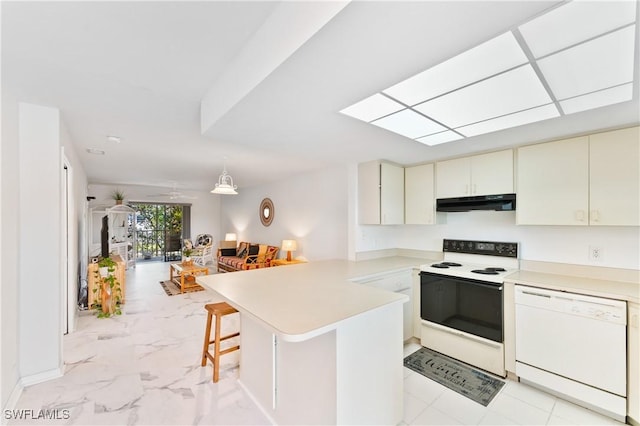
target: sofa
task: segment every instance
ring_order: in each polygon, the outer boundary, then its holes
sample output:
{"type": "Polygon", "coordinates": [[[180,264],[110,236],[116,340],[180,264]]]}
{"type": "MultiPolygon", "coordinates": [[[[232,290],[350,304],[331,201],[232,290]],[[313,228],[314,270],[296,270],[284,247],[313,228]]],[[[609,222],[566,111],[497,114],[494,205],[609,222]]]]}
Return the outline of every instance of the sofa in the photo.
{"type": "Polygon", "coordinates": [[[247,242],[240,242],[236,247],[236,242],[222,241],[218,250],[217,259],[217,268],[218,272],[231,272],[264,268],[272,266],[272,260],[277,258],[279,247],[262,244],[258,244],[247,242]]]}

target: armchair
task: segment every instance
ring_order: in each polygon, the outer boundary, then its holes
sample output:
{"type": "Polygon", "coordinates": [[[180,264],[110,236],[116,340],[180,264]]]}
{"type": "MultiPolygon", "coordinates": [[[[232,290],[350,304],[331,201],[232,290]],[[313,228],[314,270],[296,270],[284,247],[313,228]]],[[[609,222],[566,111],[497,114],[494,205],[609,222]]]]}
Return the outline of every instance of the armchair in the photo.
{"type": "Polygon", "coordinates": [[[214,259],[213,252],[213,237],[209,234],[200,234],[195,238],[195,243],[191,257],[195,263],[201,266],[205,266],[210,260],[213,264],[214,259]]]}

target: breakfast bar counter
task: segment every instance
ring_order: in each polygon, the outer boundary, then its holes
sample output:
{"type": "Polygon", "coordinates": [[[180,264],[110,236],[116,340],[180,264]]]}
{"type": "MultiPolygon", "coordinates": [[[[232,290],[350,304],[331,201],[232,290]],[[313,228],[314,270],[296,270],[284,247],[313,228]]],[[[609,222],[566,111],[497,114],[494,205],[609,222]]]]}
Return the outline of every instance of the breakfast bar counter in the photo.
{"type": "Polygon", "coordinates": [[[197,277],[197,282],[221,295],[241,314],[240,382],[275,424],[398,424],[402,419],[403,345],[402,304],[408,300],[407,296],[353,283],[349,279],[390,270],[411,268],[421,263],[418,259],[392,258],[378,261],[355,262],[336,260],[305,263],[279,268],[270,268],[197,277]]]}

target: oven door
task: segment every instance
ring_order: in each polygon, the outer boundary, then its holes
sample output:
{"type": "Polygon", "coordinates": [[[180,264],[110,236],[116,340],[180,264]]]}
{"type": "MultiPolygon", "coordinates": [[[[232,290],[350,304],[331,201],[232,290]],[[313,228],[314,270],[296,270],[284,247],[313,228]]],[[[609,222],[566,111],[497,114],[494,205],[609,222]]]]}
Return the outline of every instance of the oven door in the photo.
{"type": "Polygon", "coordinates": [[[503,285],[499,284],[426,272],[420,272],[421,285],[420,302],[422,319],[497,342],[503,343],[503,285]]]}

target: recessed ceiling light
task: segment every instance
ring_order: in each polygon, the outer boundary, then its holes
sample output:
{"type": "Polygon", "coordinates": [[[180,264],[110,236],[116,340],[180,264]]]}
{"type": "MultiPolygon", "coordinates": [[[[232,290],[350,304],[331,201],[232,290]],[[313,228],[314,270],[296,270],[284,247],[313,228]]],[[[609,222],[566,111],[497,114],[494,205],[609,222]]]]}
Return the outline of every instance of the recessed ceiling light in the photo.
{"type": "Polygon", "coordinates": [[[105,153],[105,151],[97,149],[89,148],[85,150],[90,154],[99,155],[104,155],[105,153]]]}
{"type": "Polygon", "coordinates": [[[550,103],[551,99],[530,64],[521,67],[461,89],[419,105],[415,109],[441,123],[454,128],[478,122],[550,103]]]}
{"type": "Polygon", "coordinates": [[[411,110],[406,109],[372,122],[372,124],[413,139],[419,137],[446,130],[445,128],[431,120],[411,110]]]}
{"type": "Polygon", "coordinates": [[[381,94],[376,94],[363,100],[340,111],[342,113],[367,122],[398,111],[405,108],[401,103],[396,102],[381,94]]]}
{"type": "Polygon", "coordinates": [[[636,18],[636,1],[573,1],[555,9],[531,21],[520,26],[519,29],[531,51],[536,58],[552,53],[634,22],[636,18]]]}
{"type": "Polygon", "coordinates": [[[593,109],[604,106],[614,104],[631,100],[633,97],[633,83],[629,83],[620,86],[592,93],[561,101],[560,104],[565,114],[570,114],[582,111],[593,109]]]}
{"type": "Polygon", "coordinates": [[[468,137],[475,136],[518,126],[561,116],[554,104],[550,104],[539,107],[507,115],[467,126],[454,129],[468,137]]]}
{"type": "Polygon", "coordinates": [[[626,83],[631,82],[633,78],[634,46],[635,42],[635,25],[633,25],[544,58],[537,61],[541,71],[557,99],[561,100],[626,83]]]}
{"type": "Polygon", "coordinates": [[[419,142],[431,146],[453,141],[458,140],[465,137],[451,130],[446,131],[442,132],[420,138],[415,140],[419,142]]]}
{"type": "Polygon", "coordinates": [[[109,135],[108,134],[107,138],[106,138],[108,142],[118,143],[118,145],[121,141],[121,138],[117,136],[109,135]]]}
{"type": "Polygon", "coordinates": [[[383,91],[392,97],[408,105],[413,105],[430,99],[434,97],[499,73],[527,62],[527,58],[512,33],[508,32],[488,41],[393,86],[383,91]]]}
{"type": "Polygon", "coordinates": [[[500,130],[633,99],[634,75],[634,56],[636,52],[637,1],[603,1],[575,0],[563,4],[505,33],[416,75],[341,111],[360,119],[428,145],[433,145],[500,130]]]}

